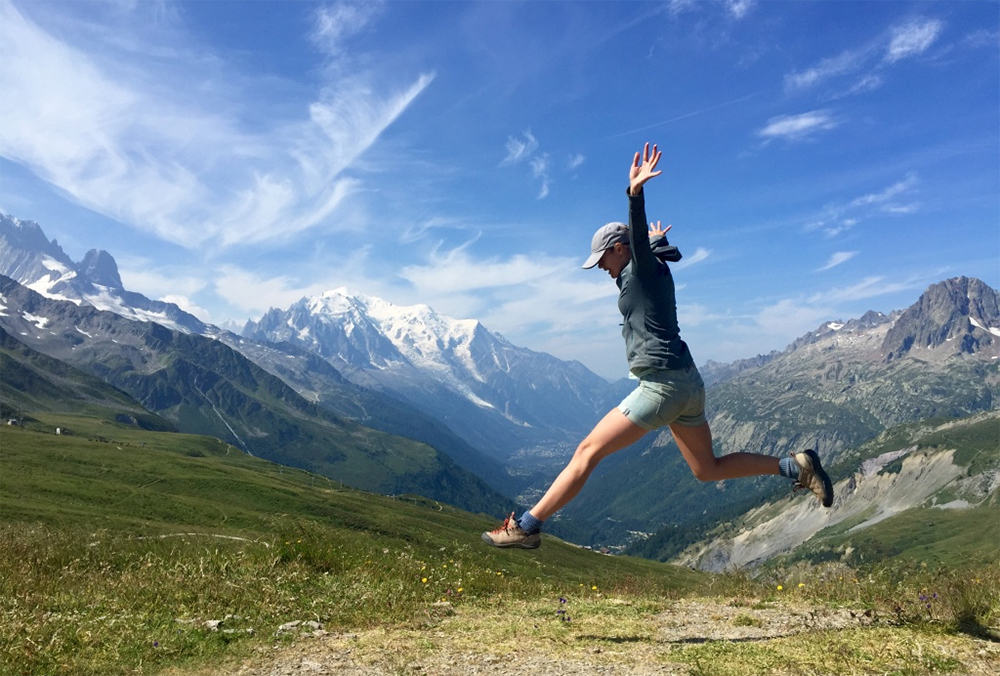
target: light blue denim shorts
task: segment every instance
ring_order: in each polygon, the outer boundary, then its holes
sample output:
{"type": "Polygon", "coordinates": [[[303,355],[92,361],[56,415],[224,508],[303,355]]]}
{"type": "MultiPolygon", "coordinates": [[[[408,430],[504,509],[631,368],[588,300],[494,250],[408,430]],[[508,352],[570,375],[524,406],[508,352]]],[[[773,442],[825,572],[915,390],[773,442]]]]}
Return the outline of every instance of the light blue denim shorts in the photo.
{"type": "Polygon", "coordinates": [[[704,384],[696,367],[691,366],[684,369],[674,370],[642,369],[633,373],[640,381],[639,386],[619,404],[618,408],[630,421],[646,430],[652,430],[675,423],[686,426],[698,426],[706,422],[704,411],[705,401],[704,384]]]}

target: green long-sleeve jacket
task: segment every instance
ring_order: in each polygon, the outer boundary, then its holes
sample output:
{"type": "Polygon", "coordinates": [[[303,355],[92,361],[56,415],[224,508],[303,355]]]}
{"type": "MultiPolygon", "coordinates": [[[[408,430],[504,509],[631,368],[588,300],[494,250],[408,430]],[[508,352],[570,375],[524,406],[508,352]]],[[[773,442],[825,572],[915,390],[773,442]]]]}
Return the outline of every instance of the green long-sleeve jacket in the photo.
{"type": "Polygon", "coordinates": [[[616,281],[620,291],[618,306],[624,318],[622,332],[626,345],[626,353],[630,369],[633,373],[650,368],[674,370],[693,366],[693,360],[686,344],[681,340],[677,317],[674,282],[669,267],[655,256],[650,245],[643,193],[634,196],[629,193],[629,219],[631,262],[624,268],[616,281]]]}

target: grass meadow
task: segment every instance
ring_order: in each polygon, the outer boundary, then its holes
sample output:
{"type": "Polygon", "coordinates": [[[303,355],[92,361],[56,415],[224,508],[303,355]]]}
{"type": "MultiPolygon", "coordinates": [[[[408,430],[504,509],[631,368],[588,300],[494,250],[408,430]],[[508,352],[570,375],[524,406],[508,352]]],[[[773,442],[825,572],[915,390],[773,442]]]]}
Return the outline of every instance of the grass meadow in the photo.
{"type": "MultiPolygon", "coordinates": [[[[426,651],[429,626],[482,650],[514,642],[523,631],[569,654],[630,631],[639,645],[656,641],[648,622],[684,599],[704,599],[747,611],[727,623],[754,625],[754,607],[850,608],[873,623],[847,632],[791,637],[764,643],[713,641],[679,643],[668,650],[671,660],[687,665],[691,674],[789,673],[773,661],[785,651],[799,656],[802,673],[815,673],[804,655],[841,650],[823,673],[962,673],[963,661],[947,652],[912,650],[913,640],[992,643],[1000,639],[1000,565],[944,566],[899,558],[859,570],[836,563],[771,570],[756,578],[744,574],[710,575],[648,560],[600,555],[547,537],[542,549],[528,553],[493,550],[479,542],[479,532],[495,524],[497,515],[473,515],[415,496],[384,497],[353,490],[333,481],[252,458],[215,439],[142,430],[94,418],[37,415],[25,428],[2,428],[0,438],[0,673],[22,675],[195,673],[209,664],[237,663],[265,649],[292,645],[297,634],[278,630],[284,623],[314,621],[331,633],[379,631],[413,639],[398,660],[399,673],[426,651]],[[911,648],[886,651],[895,642],[911,648]],[[442,607],[452,619],[441,623],[442,607]]],[[[369,647],[373,654],[385,651],[374,641],[369,647]]]]}

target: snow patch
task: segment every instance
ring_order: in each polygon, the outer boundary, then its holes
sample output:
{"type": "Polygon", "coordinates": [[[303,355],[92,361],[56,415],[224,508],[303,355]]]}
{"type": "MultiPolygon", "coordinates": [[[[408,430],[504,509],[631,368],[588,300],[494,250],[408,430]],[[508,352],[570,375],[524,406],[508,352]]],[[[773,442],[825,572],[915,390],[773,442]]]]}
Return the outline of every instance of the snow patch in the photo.
{"type": "Polygon", "coordinates": [[[164,312],[153,312],[131,307],[123,303],[121,298],[114,294],[109,287],[94,285],[100,293],[87,295],[84,298],[87,302],[98,310],[109,311],[119,315],[129,320],[156,323],[172,330],[184,333],[190,333],[190,331],[173,320],[164,312]]]}
{"type": "Polygon", "coordinates": [[[84,331],[78,327],[75,327],[76,331],[88,337],[89,338],[93,338],[93,335],[84,331]]]}
{"type": "Polygon", "coordinates": [[[42,260],[41,263],[45,268],[53,271],[65,276],[72,277],[76,275],[76,273],[60,262],[50,256],[45,255],[42,260]]]}
{"type": "Polygon", "coordinates": [[[827,324],[827,327],[835,331],[842,329],[844,326],[844,324],[833,322],[827,324]]]}
{"type": "Polygon", "coordinates": [[[22,313],[23,318],[29,322],[34,324],[40,329],[44,329],[50,321],[49,318],[41,316],[34,315],[26,311],[22,313]]]}

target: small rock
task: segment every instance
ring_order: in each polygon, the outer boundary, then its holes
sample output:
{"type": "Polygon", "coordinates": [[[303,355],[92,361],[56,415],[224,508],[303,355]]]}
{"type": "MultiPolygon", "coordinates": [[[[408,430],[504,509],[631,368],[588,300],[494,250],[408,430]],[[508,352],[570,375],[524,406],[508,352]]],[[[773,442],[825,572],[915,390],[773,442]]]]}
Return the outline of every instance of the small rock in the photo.
{"type": "Polygon", "coordinates": [[[293,621],[280,625],[278,629],[279,632],[289,632],[299,627],[302,621],[293,621]]]}
{"type": "Polygon", "coordinates": [[[315,630],[322,629],[322,625],[318,622],[314,621],[306,621],[303,626],[315,630]]]}
{"type": "Polygon", "coordinates": [[[218,631],[223,622],[222,620],[206,620],[203,626],[213,631],[218,631]]]}

